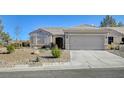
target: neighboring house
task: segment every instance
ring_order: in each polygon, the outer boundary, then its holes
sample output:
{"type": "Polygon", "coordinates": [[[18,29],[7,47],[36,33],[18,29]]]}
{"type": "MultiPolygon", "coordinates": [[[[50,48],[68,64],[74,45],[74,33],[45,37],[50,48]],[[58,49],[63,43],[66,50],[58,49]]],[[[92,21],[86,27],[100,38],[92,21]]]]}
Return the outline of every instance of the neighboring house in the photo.
{"type": "Polygon", "coordinates": [[[124,27],[105,27],[103,28],[109,30],[109,32],[107,36],[108,36],[108,44],[113,44],[111,43],[118,44],[124,44],[124,27]]]}
{"type": "MultiPolygon", "coordinates": [[[[64,28],[48,28],[38,29],[34,31],[29,34],[30,35],[30,39],[32,43],[31,44],[32,48],[34,46],[38,46],[40,47],[45,45],[50,46],[52,42],[53,43],[57,44],[59,48],[66,49],[83,49],[90,50],[88,49],[95,50],[102,50],[107,48],[107,45],[113,42],[118,41],[118,43],[121,43],[121,39],[123,38],[123,33],[115,30],[115,28],[103,28],[105,27],[99,28],[95,27],[81,26],[76,26],[78,27],[64,28]],[[120,39],[112,39],[114,38],[118,38],[118,35],[120,39]]],[[[123,32],[123,29],[122,30],[123,32]]]]}

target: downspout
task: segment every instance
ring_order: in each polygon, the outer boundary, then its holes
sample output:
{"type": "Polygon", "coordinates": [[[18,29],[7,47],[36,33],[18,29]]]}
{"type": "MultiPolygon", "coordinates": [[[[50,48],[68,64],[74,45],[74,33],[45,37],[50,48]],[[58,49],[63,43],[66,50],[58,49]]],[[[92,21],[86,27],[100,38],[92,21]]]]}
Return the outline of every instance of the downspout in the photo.
{"type": "Polygon", "coordinates": [[[37,45],[37,32],[36,34],[36,47],[37,45]]]}

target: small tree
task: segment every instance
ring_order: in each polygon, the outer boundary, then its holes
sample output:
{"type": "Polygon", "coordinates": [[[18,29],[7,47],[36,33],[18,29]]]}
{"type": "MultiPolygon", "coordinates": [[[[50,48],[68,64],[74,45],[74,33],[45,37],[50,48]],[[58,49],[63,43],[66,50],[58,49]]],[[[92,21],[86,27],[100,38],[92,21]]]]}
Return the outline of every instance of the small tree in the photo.
{"type": "Polygon", "coordinates": [[[4,27],[1,19],[0,22],[0,37],[4,45],[5,41],[6,42],[8,46],[8,43],[11,39],[9,34],[5,32],[4,31],[4,27]]]}
{"type": "Polygon", "coordinates": [[[8,44],[11,39],[8,33],[4,33],[3,31],[3,39],[5,43],[6,41],[7,45],[8,45],[8,44]]]}

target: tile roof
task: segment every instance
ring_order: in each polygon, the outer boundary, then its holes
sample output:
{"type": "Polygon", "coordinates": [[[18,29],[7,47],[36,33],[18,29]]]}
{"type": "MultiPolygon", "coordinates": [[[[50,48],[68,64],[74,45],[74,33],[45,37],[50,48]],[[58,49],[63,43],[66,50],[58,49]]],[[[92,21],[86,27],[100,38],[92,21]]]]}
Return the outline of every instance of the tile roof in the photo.
{"type": "Polygon", "coordinates": [[[63,29],[65,28],[63,28],[57,27],[59,28],[55,27],[51,27],[53,28],[42,28],[45,30],[49,32],[54,35],[64,35],[63,29]]]}
{"type": "Polygon", "coordinates": [[[71,32],[76,33],[74,32],[85,33],[106,33],[110,32],[106,29],[95,27],[90,27],[85,26],[81,27],[73,27],[66,29],[64,29],[64,32],[71,32]]]}
{"type": "Polygon", "coordinates": [[[122,34],[124,34],[124,27],[102,27],[103,29],[107,29],[112,31],[113,30],[118,32],[122,34]]]}
{"type": "Polygon", "coordinates": [[[42,32],[49,32],[43,29],[39,28],[39,29],[33,31],[29,33],[29,35],[33,33],[42,32]]]}
{"type": "Polygon", "coordinates": [[[60,27],[52,27],[44,28],[40,28],[28,34],[34,33],[39,31],[43,31],[51,33],[53,35],[64,35],[65,32],[82,32],[97,33],[106,33],[110,31],[114,31],[113,30],[118,32],[122,34],[124,34],[124,27],[94,27],[96,26],[92,27],[94,26],[88,26],[83,25],[79,26],[75,26],[66,28],[60,27]]]}

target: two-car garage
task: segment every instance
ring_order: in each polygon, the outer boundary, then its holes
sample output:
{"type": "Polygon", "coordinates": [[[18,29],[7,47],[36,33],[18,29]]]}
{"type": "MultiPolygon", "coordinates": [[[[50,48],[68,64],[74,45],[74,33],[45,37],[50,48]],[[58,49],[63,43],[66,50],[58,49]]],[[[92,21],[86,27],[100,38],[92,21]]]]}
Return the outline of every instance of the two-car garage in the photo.
{"type": "Polygon", "coordinates": [[[81,35],[69,35],[69,49],[74,50],[76,49],[81,50],[79,49],[84,50],[103,50],[104,48],[105,39],[105,35],[91,34],[81,34],[83,35],[79,34],[81,35]]]}
{"type": "Polygon", "coordinates": [[[88,28],[84,28],[80,30],[75,29],[77,30],[68,29],[70,30],[66,30],[64,31],[65,33],[65,49],[74,50],[104,50],[105,48],[105,47],[107,40],[106,38],[108,31],[105,31],[101,29],[94,28],[90,28],[86,29],[88,28]]]}

